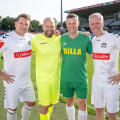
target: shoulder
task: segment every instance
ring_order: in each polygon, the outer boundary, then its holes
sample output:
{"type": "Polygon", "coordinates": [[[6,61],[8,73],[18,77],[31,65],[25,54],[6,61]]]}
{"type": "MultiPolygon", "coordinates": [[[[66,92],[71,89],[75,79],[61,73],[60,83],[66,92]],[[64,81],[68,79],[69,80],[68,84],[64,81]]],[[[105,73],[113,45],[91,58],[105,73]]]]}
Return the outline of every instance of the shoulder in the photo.
{"type": "Polygon", "coordinates": [[[112,36],[118,38],[119,37],[120,39],[120,36],[118,34],[112,33],[108,33],[112,36]]]}
{"type": "Polygon", "coordinates": [[[109,40],[118,40],[116,39],[120,40],[120,36],[118,34],[112,33],[107,33],[106,36],[109,40]]]}
{"type": "Polygon", "coordinates": [[[90,39],[90,36],[88,35],[84,35],[83,32],[79,31],[79,36],[85,38],[90,39]]]}
{"type": "Polygon", "coordinates": [[[67,37],[68,37],[68,32],[66,33],[61,36],[61,39],[63,39],[67,37]]]}
{"type": "Polygon", "coordinates": [[[79,35],[81,39],[85,39],[85,41],[91,42],[91,39],[89,35],[85,35],[81,32],[80,31],[79,35]]]}
{"type": "Polygon", "coordinates": [[[3,34],[0,38],[1,40],[5,42],[6,41],[10,41],[11,38],[12,40],[14,32],[10,32],[10,33],[3,34]]]}
{"type": "Polygon", "coordinates": [[[36,40],[39,39],[43,37],[43,34],[41,32],[40,34],[34,35],[32,40],[36,40]]]}
{"type": "Polygon", "coordinates": [[[27,37],[28,35],[31,39],[32,37],[33,39],[34,35],[30,33],[27,33],[27,37]]]}

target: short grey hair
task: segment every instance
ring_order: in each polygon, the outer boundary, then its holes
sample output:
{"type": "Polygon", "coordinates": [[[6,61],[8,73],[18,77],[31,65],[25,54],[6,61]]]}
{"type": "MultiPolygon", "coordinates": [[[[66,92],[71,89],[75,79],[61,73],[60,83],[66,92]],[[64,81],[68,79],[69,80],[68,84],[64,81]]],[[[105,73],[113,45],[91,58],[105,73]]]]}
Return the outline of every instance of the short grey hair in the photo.
{"type": "Polygon", "coordinates": [[[93,17],[98,17],[96,18],[100,19],[101,22],[105,21],[104,20],[103,15],[100,13],[94,13],[90,15],[88,20],[91,21],[89,20],[93,17]]]}

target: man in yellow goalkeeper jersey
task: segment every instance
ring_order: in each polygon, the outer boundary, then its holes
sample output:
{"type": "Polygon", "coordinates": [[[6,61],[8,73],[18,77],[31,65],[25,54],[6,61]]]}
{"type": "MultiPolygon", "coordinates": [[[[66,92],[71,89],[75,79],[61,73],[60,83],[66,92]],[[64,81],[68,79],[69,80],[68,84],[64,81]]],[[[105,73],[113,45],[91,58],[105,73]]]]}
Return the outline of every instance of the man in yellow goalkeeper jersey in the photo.
{"type": "Polygon", "coordinates": [[[59,89],[60,83],[59,85],[60,79],[60,57],[61,47],[60,40],[60,36],[56,36],[54,33],[56,28],[54,20],[52,18],[48,17],[43,21],[43,25],[42,27],[44,32],[35,36],[32,41],[32,50],[36,52],[36,80],[38,91],[39,104],[41,105],[40,112],[40,120],[49,120],[52,112],[53,107],[53,103],[54,104],[58,103],[59,93],[59,89]]]}

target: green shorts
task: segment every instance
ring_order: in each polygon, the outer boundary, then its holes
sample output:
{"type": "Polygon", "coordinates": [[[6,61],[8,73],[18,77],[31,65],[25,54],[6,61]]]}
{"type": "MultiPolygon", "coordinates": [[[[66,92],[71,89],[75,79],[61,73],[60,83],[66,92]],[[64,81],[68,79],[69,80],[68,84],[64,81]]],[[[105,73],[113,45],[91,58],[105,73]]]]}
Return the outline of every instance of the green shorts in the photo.
{"type": "Polygon", "coordinates": [[[64,97],[70,98],[74,96],[74,93],[76,93],[77,98],[83,99],[87,99],[88,95],[88,83],[86,82],[87,83],[79,82],[73,82],[61,81],[61,93],[62,93],[64,97]]]}

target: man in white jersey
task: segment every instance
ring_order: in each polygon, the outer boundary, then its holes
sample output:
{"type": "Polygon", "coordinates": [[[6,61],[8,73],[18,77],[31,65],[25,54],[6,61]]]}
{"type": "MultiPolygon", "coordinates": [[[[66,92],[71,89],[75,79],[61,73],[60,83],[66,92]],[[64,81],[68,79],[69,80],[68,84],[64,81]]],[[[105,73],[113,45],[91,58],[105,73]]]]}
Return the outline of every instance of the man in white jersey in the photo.
{"type": "Polygon", "coordinates": [[[3,52],[4,64],[4,72],[0,71],[0,76],[4,81],[4,108],[7,108],[7,120],[17,120],[17,116],[16,112],[18,104],[18,100],[20,97],[21,102],[25,102],[25,104],[22,109],[21,116],[22,114],[21,120],[28,120],[29,115],[32,109],[36,102],[35,100],[33,87],[29,76],[30,70],[31,58],[32,44],[32,35],[28,33],[27,32],[29,28],[30,22],[30,16],[26,14],[22,14],[18,16],[15,22],[15,31],[11,32],[0,37],[0,53],[3,52]]]}
{"type": "Polygon", "coordinates": [[[93,50],[94,68],[94,72],[92,82],[92,92],[91,103],[95,105],[96,110],[96,114],[97,120],[104,120],[105,118],[104,110],[105,106],[105,101],[106,103],[107,111],[109,119],[110,120],[117,120],[117,114],[116,114],[119,110],[119,89],[118,80],[119,76],[118,71],[118,62],[120,46],[120,37],[117,35],[113,35],[112,33],[108,33],[103,31],[104,24],[103,17],[100,13],[93,13],[93,14],[89,16],[89,25],[91,30],[95,35],[92,40],[93,50]],[[110,80],[111,76],[115,76],[111,78],[118,78],[116,79],[112,79],[111,83],[110,80]]]}

